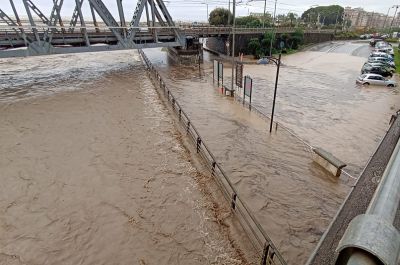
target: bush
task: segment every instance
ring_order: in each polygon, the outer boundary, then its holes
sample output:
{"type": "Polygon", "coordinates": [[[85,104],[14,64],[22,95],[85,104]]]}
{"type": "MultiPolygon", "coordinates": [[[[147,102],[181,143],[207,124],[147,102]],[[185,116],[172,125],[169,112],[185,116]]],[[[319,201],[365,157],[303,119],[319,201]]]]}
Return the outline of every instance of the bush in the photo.
{"type": "Polygon", "coordinates": [[[239,26],[254,27],[260,27],[261,25],[261,21],[257,17],[251,16],[247,16],[243,17],[240,17],[236,18],[235,23],[235,25],[239,26]]]}
{"type": "Polygon", "coordinates": [[[254,38],[250,40],[248,44],[248,49],[249,53],[253,55],[253,56],[257,58],[261,52],[261,46],[260,42],[258,38],[254,38]]]}

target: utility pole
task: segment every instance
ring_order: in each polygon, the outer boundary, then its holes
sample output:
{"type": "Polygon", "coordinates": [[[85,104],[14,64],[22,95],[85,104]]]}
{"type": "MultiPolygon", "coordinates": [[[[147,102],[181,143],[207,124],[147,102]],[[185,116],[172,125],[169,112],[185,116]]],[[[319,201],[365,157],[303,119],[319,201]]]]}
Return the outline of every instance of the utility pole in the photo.
{"type": "Polygon", "coordinates": [[[234,87],[234,79],[235,61],[235,14],[236,4],[236,0],[233,0],[232,3],[232,13],[233,17],[232,32],[232,68],[231,85],[231,91],[233,91],[234,87]]]}
{"type": "Polygon", "coordinates": [[[275,26],[276,14],[276,10],[277,0],[275,0],[274,12],[273,19],[273,33],[270,43],[270,52],[269,56],[272,56],[272,53],[273,41],[275,37],[275,30],[276,32],[275,26]]]}
{"type": "Polygon", "coordinates": [[[390,25],[389,31],[389,35],[391,33],[391,29],[395,18],[397,13],[397,11],[400,6],[399,5],[395,5],[391,8],[395,8],[393,7],[397,8],[395,9],[395,13],[393,17],[392,21],[390,25]]]}
{"type": "Polygon", "coordinates": [[[335,21],[335,26],[334,33],[336,36],[337,29],[337,25],[339,14],[339,9],[338,9],[335,21]]]}
{"type": "Polygon", "coordinates": [[[388,10],[387,15],[386,15],[382,29],[384,29],[386,25],[386,22],[388,18],[389,12],[392,7],[389,7],[388,10]]]}
{"type": "Polygon", "coordinates": [[[266,0],[264,0],[264,6],[263,21],[263,28],[265,28],[266,13],[266,0]]]}
{"type": "Polygon", "coordinates": [[[230,8],[231,4],[230,0],[228,2],[228,12],[229,10],[228,15],[228,20],[227,24],[229,25],[230,24],[229,20],[230,22],[230,8]]]}
{"type": "Polygon", "coordinates": [[[210,20],[209,19],[209,12],[208,3],[206,3],[207,11],[207,16],[206,21],[210,20]]]}

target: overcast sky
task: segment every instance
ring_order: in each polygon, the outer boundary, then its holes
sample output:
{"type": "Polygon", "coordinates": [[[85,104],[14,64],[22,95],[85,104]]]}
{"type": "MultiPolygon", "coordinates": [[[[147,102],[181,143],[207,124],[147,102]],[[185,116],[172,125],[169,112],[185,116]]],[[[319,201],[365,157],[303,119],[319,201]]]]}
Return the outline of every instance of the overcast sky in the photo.
{"type": "MultiPolygon", "coordinates": [[[[361,7],[368,11],[373,11],[386,14],[389,8],[393,6],[396,2],[392,0],[339,0],[277,0],[277,14],[285,14],[289,12],[293,12],[301,15],[303,11],[314,5],[318,5],[322,6],[326,5],[337,4],[342,6],[361,7]]],[[[209,12],[216,7],[228,7],[228,0],[167,0],[165,3],[174,20],[195,21],[205,21],[207,17],[207,6],[203,3],[208,3],[209,12]]],[[[263,12],[264,4],[264,0],[257,0],[249,1],[246,0],[242,1],[237,1],[237,16],[244,16],[251,12],[263,12]]],[[[45,15],[49,16],[52,6],[52,0],[32,0],[45,15]]],[[[137,0],[123,0],[123,4],[125,12],[126,19],[130,21],[137,2],[137,0]]],[[[64,0],[64,4],[62,10],[62,16],[71,17],[75,4],[75,0],[64,0]]],[[[118,16],[117,6],[115,0],[102,0],[104,2],[117,19],[118,16]]],[[[11,7],[8,0],[0,0],[0,8],[8,14],[12,15],[11,7]]],[[[21,0],[14,0],[17,9],[23,16],[26,14],[21,0]]],[[[85,0],[83,10],[85,17],[90,17],[90,12],[88,6],[88,0],[85,0]]],[[[267,0],[267,12],[273,12],[274,4],[274,0],[267,0]]],[[[390,9],[390,14],[394,15],[395,9],[390,9]]]]}

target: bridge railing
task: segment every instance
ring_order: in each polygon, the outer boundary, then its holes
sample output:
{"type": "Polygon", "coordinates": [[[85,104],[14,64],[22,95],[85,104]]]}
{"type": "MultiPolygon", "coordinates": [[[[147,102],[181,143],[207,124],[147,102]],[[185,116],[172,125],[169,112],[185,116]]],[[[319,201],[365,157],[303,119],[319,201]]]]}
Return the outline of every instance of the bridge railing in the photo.
{"type": "MultiPolygon", "coordinates": [[[[164,30],[170,30],[177,29],[189,33],[215,33],[228,34],[232,31],[232,27],[228,26],[197,26],[182,25],[178,26],[167,26],[169,27],[162,26],[148,27],[144,26],[132,27],[144,31],[153,29],[164,30]]],[[[35,26],[25,25],[12,27],[4,24],[0,23],[0,31],[9,31],[18,30],[22,29],[29,32],[35,29],[41,32],[44,32],[48,30],[56,30],[60,32],[64,30],[73,29],[67,26],[64,27],[56,26],[39,25],[35,26]]],[[[267,31],[275,31],[278,33],[288,33],[293,32],[299,28],[287,27],[278,27],[274,28],[268,27],[267,28],[257,27],[235,26],[235,32],[239,34],[242,33],[261,33],[267,31]]],[[[110,33],[112,29],[123,29],[127,30],[132,28],[130,27],[109,27],[104,25],[100,26],[90,25],[85,26],[87,27],[81,27],[77,26],[72,28],[78,31],[85,29],[90,33],[99,32],[110,33]]],[[[313,29],[311,30],[307,29],[303,29],[303,33],[333,33],[336,31],[329,29],[313,29]]]]}
{"type": "Polygon", "coordinates": [[[142,50],[138,50],[148,70],[151,79],[160,93],[164,96],[167,101],[171,106],[175,114],[177,115],[181,125],[196,148],[196,152],[204,159],[206,167],[208,168],[213,178],[220,188],[224,197],[230,204],[231,210],[243,228],[260,257],[261,265],[287,265],[279,251],[244,201],[239,195],[236,189],[230,179],[208,147],[199,132],[167,86],[163,79],[159,74],[142,50]]]}

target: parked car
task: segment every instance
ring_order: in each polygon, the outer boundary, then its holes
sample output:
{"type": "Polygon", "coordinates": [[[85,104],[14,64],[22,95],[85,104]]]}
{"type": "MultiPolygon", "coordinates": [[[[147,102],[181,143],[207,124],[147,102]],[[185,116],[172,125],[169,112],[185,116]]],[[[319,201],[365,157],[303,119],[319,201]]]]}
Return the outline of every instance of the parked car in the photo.
{"type": "Polygon", "coordinates": [[[369,46],[375,47],[375,46],[378,42],[382,42],[384,40],[381,39],[373,38],[371,39],[369,44],[371,45],[369,46]]]}
{"type": "Polygon", "coordinates": [[[378,41],[375,43],[375,47],[378,48],[383,48],[391,46],[388,42],[384,41],[380,40],[382,41],[378,41]]]}
{"type": "Polygon", "coordinates": [[[374,67],[383,67],[387,68],[393,73],[394,73],[396,69],[388,64],[384,62],[366,62],[365,64],[364,62],[363,68],[366,64],[367,65],[374,67]]]}
{"type": "Polygon", "coordinates": [[[396,86],[396,82],[392,81],[393,80],[386,79],[382,76],[378,74],[362,74],[356,79],[356,83],[358,84],[367,85],[381,85],[389,87],[394,87],[396,86]]]}
{"type": "Polygon", "coordinates": [[[392,77],[393,75],[393,73],[389,69],[385,67],[381,67],[373,66],[366,64],[368,65],[364,65],[361,70],[361,74],[371,73],[376,74],[378,74],[384,77],[392,77]]]}
{"type": "Polygon", "coordinates": [[[387,53],[383,52],[375,52],[375,51],[371,53],[369,57],[369,58],[376,57],[384,57],[388,59],[389,61],[393,61],[395,59],[392,56],[387,53]]]}
{"type": "Polygon", "coordinates": [[[372,57],[368,58],[368,60],[369,63],[380,62],[384,62],[391,66],[395,68],[395,63],[392,61],[384,57],[372,57]]]}
{"type": "Polygon", "coordinates": [[[387,47],[375,48],[374,51],[377,52],[383,52],[388,54],[394,56],[394,51],[392,47],[390,46],[385,46],[387,47]]]}
{"type": "Polygon", "coordinates": [[[363,39],[367,39],[367,36],[365,35],[360,35],[360,37],[358,38],[363,39]]]}

